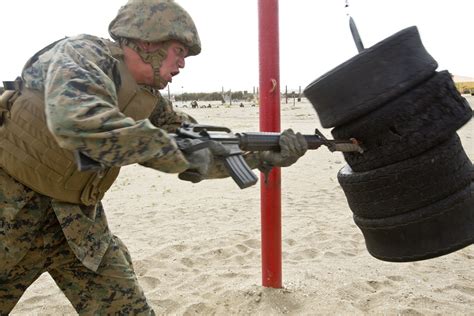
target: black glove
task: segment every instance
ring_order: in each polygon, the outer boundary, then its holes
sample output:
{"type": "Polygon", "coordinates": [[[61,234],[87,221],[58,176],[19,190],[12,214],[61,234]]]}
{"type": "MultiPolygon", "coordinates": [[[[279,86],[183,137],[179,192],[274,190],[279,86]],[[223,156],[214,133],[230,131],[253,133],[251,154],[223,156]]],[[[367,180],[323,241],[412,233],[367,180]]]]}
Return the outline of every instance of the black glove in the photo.
{"type": "Polygon", "coordinates": [[[265,151],[260,153],[260,159],[263,165],[261,169],[266,169],[269,167],[277,166],[278,167],[287,167],[293,164],[302,156],[307,152],[308,146],[306,141],[303,135],[299,132],[295,134],[292,129],[287,129],[282,132],[279,141],[280,151],[265,151]]]}
{"type": "Polygon", "coordinates": [[[203,141],[196,139],[181,139],[179,145],[180,149],[181,148],[186,159],[190,165],[188,169],[178,175],[179,179],[196,183],[201,181],[206,178],[206,176],[213,165],[215,160],[215,156],[224,156],[228,154],[228,149],[224,147],[221,143],[214,141],[207,141],[204,148],[193,151],[191,147],[204,145],[203,141]],[[190,149],[192,150],[186,150],[186,148],[190,149]]]}

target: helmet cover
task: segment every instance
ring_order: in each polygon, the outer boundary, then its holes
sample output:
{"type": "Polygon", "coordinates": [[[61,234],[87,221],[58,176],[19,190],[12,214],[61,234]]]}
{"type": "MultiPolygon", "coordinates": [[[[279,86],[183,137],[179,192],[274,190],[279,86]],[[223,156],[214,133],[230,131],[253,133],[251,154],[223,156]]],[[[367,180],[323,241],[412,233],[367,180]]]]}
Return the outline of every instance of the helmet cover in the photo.
{"type": "Polygon", "coordinates": [[[136,39],[151,42],[162,42],[170,40],[177,40],[187,47],[189,50],[188,56],[200,54],[201,49],[201,45],[198,33],[195,25],[191,17],[182,7],[172,0],[129,0],[127,4],[119,9],[117,16],[112,21],[109,25],[109,33],[115,41],[121,38],[136,39]]]}

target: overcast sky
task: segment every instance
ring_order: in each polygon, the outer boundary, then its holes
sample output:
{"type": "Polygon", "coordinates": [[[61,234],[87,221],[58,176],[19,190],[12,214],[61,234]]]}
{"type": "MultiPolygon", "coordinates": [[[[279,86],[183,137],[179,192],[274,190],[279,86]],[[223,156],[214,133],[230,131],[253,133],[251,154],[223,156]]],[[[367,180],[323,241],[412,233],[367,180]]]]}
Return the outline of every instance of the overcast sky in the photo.
{"type": "MultiPolygon", "coordinates": [[[[407,27],[417,25],[426,50],[439,62],[439,70],[447,70],[456,75],[474,77],[474,0],[349,0],[349,11],[345,7],[345,0],[279,0],[280,40],[280,86],[283,91],[286,85],[289,90],[305,87],[316,78],[357,54],[348,25],[347,12],[354,18],[366,48],[407,27]]],[[[186,67],[170,86],[172,93],[207,91],[234,90],[251,90],[258,85],[258,0],[177,0],[194,18],[201,38],[203,49],[201,55],[186,59],[186,67]]],[[[62,37],[86,33],[108,38],[107,27],[124,1],[90,0],[73,1],[63,0],[15,0],[2,2],[0,23],[1,37],[0,81],[13,79],[19,74],[24,63],[33,53],[50,42],[62,37]]]]}

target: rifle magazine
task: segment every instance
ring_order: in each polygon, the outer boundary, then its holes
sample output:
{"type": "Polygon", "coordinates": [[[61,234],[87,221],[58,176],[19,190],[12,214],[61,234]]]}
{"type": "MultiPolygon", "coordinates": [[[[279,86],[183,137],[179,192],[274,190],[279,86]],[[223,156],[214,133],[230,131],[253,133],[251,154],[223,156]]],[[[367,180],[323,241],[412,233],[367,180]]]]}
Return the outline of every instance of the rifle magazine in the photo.
{"type": "Polygon", "coordinates": [[[240,188],[243,189],[253,185],[258,181],[258,178],[249,167],[244,159],[241,155],[232,155],[227,157],[226,157],[224,161],[226,168],[230,175],[240,188]]]}

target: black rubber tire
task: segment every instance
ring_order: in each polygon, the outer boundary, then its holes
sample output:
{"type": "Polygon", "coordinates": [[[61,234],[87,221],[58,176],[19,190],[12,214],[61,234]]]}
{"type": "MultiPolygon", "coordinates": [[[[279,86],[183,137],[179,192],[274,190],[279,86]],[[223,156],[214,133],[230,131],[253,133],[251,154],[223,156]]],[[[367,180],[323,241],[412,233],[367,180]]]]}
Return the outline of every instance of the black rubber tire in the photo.
{"type": "Polygon", "coordinates": [[[457,90],[449,72],[443,70],[416,87],[372,112],[348,123],[334,128],[331,132],[335,139],[345,139],[354,138],[360,141],[365,151],[361,154],[352,152],[344,153],[345,160],[352,169],[357,172],[370,170],[398,162],[417,155],[423,152],[449,137],[472,118],[472,110],[467,100],[462,97],[457,90]]]}
{"type": "Polygon", "coordinates": [[[433,204],[402,215],[381,219],[367,219],[354,214],[354,221],[363,233],[367,249],[372,256],[381,260],[395,262],[407,262],[428,259],[444,255],[458,250],[474,243],[474,182],[461,190],[433,204]]]}
{"type": "Polygon", "coordinates": [[[438,65],[431,55],[427,52],[422,43],[416,26],[411,26],[387,38],[367,49],[323,75],[308,85],[304,90],[304,94],[312,104],[316,111],[323,127],[328,128],[344,124],[372,111],[378,107],[408,90],[433,75],[438,65]]]}
{"type": "Polygon", "coordinates": [[[471,172],[472,164],[464,150],[458,135],[454,134],[449,140],[438,145],[423,154],[401,162],[380,168],[364,172],[355,172],[347,165],[338,172],[338,180],[344,192],[352,212],[359,216],[367,218],[383,218],[402,214],[427,205],[444,198],[466,186],[471,182],[471,172]]]}

